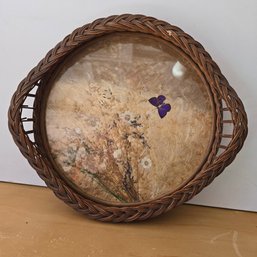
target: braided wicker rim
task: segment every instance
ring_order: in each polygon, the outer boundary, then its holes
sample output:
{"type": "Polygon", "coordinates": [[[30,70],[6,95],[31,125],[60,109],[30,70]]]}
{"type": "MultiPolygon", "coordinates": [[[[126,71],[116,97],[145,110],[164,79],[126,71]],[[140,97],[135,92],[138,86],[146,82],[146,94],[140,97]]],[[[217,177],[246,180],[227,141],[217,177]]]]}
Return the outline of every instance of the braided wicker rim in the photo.
{"type": "Polygon", "coordinates": [[[15,142],[24,156],[57,197],[76,210],[94,219],[116,222],[129,222],[137,220],[143,220],[157,216],[189,200],[211,182],[232,162],[242,147],[247,135],[247,117],[242,102],[221,72],[219,68],[202,46],[190,36],[178,28],[163,21],[150,17],[139,15],[124,14],[100,19],[76,29],[53,48],[47,54],[19,85],[11,100],[8,116],[9,122],[9,128],[15,142]],[[214,139],[209,155],[201,169],[187,184],[173,192],[169,193],[158,198],[144,203],[137,203],[129,205],[110,205],[91,200],[73,190],[53,169],[42,147],[42,143],[35,127],[39,118],[36,114],[40,107],[35,100],[33,106],[26,105],[25,101],[29,98],[35,98],[43,88],[49,77],[58,65],[73,51],[88,41],[100,36],[114,32],[138,32],[152,35],[164,39],[177,47],[195,63],[208,84],[212,93],[215,109],[216,118],[214,139]],[[224,134],[223,130],[226,123],[233,125],[233,130],[231,134],[224,134]],[[32,117],[23,117],[24,109],[32,109],[32,117]],[[223,119],[225,111],[232,117],[226,120],[223,119]],[[33,127],[29,130],[25,129],[25,124],[31,123],[33,127]],[[225,144],[221,144],[224,138],[230,140],[225,144]],[[37,140],[33,140],[33,135],[37,140]]]}

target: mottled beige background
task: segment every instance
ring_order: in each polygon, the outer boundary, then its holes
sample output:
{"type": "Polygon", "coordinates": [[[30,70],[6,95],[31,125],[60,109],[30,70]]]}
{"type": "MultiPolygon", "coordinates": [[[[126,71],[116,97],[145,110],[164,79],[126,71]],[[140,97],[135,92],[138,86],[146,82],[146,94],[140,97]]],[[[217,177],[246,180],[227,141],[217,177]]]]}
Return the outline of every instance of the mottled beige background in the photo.
{"type": "Polygon", "coordinates": [[[87,194],[105,200],[113,202],[134,202],[150,200],[175,189],[195,173],[197,167],[201,164],[208,148],[212,134],[212,107],[205,86],[192,67],[177,51],[157,39],[137,34],[119,34],[104,37],[94,41],[67,61],[54,81],[48,100],[46,112],[46,129],[52,154],[63,175],[87,194]],[[157,108],[149,103],[149,99],[163,94],[166,98],[165,103],[171,104],[171,110],[162,120],[158,114],[157,108]]]}

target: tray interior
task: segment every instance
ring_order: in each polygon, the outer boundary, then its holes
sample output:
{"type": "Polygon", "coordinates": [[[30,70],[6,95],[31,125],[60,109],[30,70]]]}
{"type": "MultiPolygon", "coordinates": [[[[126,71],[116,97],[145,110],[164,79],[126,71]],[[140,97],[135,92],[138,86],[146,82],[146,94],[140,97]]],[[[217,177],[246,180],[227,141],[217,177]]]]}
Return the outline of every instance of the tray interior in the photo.
{"type": "Polygon", "coordinates": [[[95,39],[82,47],[71,55],[61,64],[52,77],[47,86],[48,90],[45,98],[44,119],[45,146],[48,150],[50,158],[57,171],[73,188],[89,197],[102,201],[114,203],[129,203],[149,201],[175,190],[190,180],[199,170],[208,156],[214,133],[214,119],[213,104],[207,84],[192,61],[171,44],[163,40],[149,35],[138,33],[115,33],[95,39]]]}

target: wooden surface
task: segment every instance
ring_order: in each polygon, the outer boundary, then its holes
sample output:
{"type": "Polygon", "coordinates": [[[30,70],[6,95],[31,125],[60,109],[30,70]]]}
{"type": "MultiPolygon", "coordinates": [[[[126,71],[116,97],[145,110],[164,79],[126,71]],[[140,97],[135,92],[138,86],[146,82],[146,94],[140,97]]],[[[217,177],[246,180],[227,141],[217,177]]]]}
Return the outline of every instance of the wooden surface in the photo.
{"type": "Polygon", "coordinates": [[[162,216],[145,222],[128,224],[110,224],[93,221],[77,213],[57,199],[50,190],[45,188],[4,183],[0,183],[0,257],[29,257],[33,256],[42,257],[52,256],[57,257],[99,257],[103,256],[108,257],[125,256],[136,257],[189,257],[194,256],[217,257],[246,257],[257,256],[257,214],[253,213],[186,205],[180,207],[162,216]]]}

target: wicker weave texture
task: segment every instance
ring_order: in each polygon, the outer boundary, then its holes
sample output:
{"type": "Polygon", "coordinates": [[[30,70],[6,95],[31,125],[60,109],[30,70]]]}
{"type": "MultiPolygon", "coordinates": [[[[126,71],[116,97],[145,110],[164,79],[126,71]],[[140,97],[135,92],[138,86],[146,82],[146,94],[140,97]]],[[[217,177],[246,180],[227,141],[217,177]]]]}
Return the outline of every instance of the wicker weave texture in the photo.
{"type": "Polygon", "coordinates": [[[94,219],[116,222],[129,222],[137,220],[143,220],[157,216],[189,200],[206,186],[232,162],[242,147],[247,134],[247,117],[242,102],[221,72],[218,66],[200,44],[182,30],[163,21],[141,15],[124,14],[100,19],[77,29],[66,37],[51,50],[47,54],[19,85],[12,98],[8,114],[9,122],[9,128],[14,140],[21,152],[55,195],[77,211],[81,212],[94,219]],[[127,205],[111,205],[97,202],[86,198],[72,189],[55,173],[39,140],[33,140],[40,137],[37,133],[38,115],[40,107],[35,100],[43,89],[47,79],[58,65],[69,54],[83,44],[97,37],[114,32],[127,32],[125,31],[150,34],[168,41],[183,51],[197,66],[209,85],[215,105],[216,125],[215,133],[211,151],[200,172],[184,186],[176,191],[149,202],[127,205]],[[227,123],[233,125],[233,131],[229,134],[223,134],[224,127],[227,123]],[[34,100],[33,106],[26,104],[27,99],[34,100]],[[228,119],[224,119],[226,112],[230,114],[228,119]],[[230,139],[227,143],[223,145],[223,139],[230,139]],[[31,111],[31,113],[24,115],[25,111],[31,111]],[[31,128],[27,129],[27,124],[31,124],[31,128]]]}

